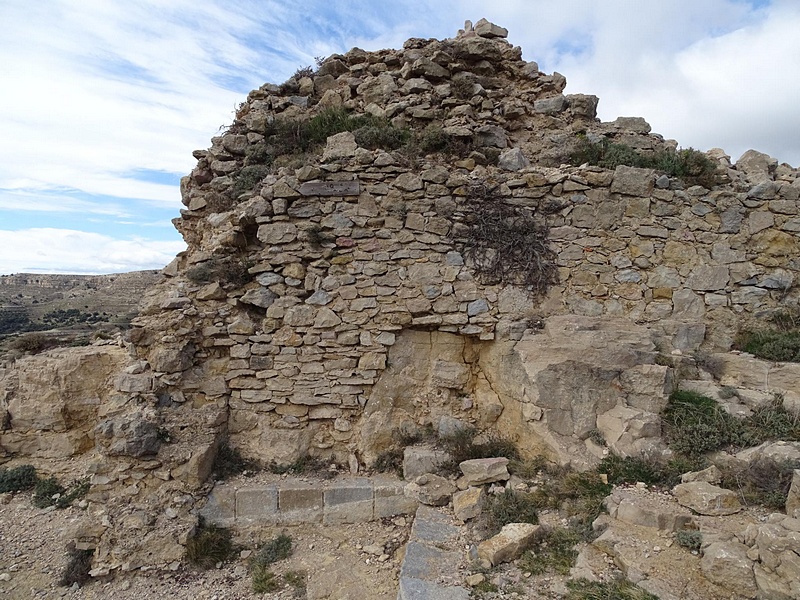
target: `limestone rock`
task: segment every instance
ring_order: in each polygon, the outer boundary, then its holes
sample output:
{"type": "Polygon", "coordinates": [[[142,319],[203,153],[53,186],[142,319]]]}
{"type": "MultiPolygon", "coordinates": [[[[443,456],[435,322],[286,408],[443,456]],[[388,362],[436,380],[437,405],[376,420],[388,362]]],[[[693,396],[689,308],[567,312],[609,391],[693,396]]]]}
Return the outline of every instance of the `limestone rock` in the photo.
{"type": "Polygon", "coordinates": [[[747,556],[748,547],[734,541],[712,543],[703,550],[703,556],[701,560],[701,568],[705,577],[716,584],[733,592],[750,597],[754,596],[757,590],[753,568],[753,562],[747,556]]]}
{"type": "Polygon", "coordinates": [[[140,457],[157,454],[161,444],[161,439],[157,425],[141,412],[134,413],[105,420],[98,424],[95,430],[96,439],[104,449],[105,453],[111,456],[123,456],[140,457]]]}
{"type": "Polygon", "coordinates": [[[722,479],[722,473],[716,465],[713,465],[700,471],[684,473],[681,477],[681,483],[702,482],[706,482],[712,484],[718,484],[722,479]]]}
{"type": "Polygon", "coordinates": [[[652,192],[654,185],[654,171],[651,169],[645,169],[621,165],[616,168],[613,181],[611,187],[611,192],[634,196],[646,197],[652,192]]]}
{"type": "Polygon", "coordinates": [[[800,518],[800,469],[794,469],[792,480],[786,502],[785,507],[787,515],[797,518],[800,518]]]}
{"type": "Polygon", "coordinates": [[[520,148],[513,148],[502,152],[498,161],[498,166],[503,169],[510,171],[519,171],[529,166],[530,164],[529,160],[525,157],[520,148]]]}
{"type": "Polygon", "coordinates": [[[508,30],[495,24],[490,22],[484,18],[481,18],[474,26],[474,32],[479,36],[487,38],[508,38],[508,30]]]}
{"type": "Polygon", "coordinates": [[[358,146],[355,140],[355,135],[351,132],[342,132],[329,137],[326,143],[322,158],[323,163],[351,157],[355,155],[358,146]]]}
{"type": "Polygon", "coordinates": [[[771,179],[773,172],[777,166],[777,160],[766,154],[750,149],[745,152],[735,163],[735,168],[739,171],[743,172],[751,181],[762,181],[771,179]]]}
{"type": "Polygon", "coordinates": [[[503,526],[501,532],[489,539],[482,542],[478,545],[478,556],[495,566],[503,562],[508,562],[516,559],[545,532],[543,526],[526,523],[512,523],[503,526]]]}
{"type": "Polygon", "coordinates": [[[453,508],[456,518],[462,521],[466,521],[475,518],[481,514],[482,507],[486,497],[484,489],[480,487],[470,487],[465,490],[457,492],[453,495],[453,508]]]}
{"type": "Polygon", "coordinates": [[[673,487],[673,493],[678,503],[702,515],[718,516],[734,514],[743,509],[736,493],[730,490],[723,489],[703,481],[683,483],[673,487]]]}
{"type": "Polygon", "coordinates": [[[404,449],[403,466],[403,478],[410,481],[419,476],[428,473],[434,473],[439,469],[441,465],[445,464],[450,458],[448,453],[440,450],[436,450],[423,447],[410,446],[404,449]]]}
{"type": "Polygon", "coordinates": [[[405,495],[415,499],[423,504],[431,506],[444,506],[450,501],[451,497],[457,490],[456,486],[446,479],[437,475],[431,474],[425,474],[420,476],[405,486],[405,495]]]}
{"type": "Polygon", "coordinates": [[[464,476],[459,481],[459,487],[465,489],[466,487],[475,486],[498,481],[505,481],[509,479],[510,475],[507,469],[509,459],[500,457],[501,458],[494,458],[474,459],[461,462],[459,467],[464,476]]]}

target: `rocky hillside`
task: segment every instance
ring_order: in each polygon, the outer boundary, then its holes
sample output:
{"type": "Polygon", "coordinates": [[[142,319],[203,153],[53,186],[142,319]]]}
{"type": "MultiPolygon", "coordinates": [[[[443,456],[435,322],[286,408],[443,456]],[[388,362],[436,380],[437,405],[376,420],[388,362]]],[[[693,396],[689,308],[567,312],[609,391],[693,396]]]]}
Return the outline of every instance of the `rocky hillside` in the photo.
{"type": "Polygon", "coordinates": [[[93,276],[37,274],[24,273],[0,276],[0,347],[6,347],[13,342],[13,337],[27,332],[46,331],[49,338],[68,344],[97,330],[113,331],[128,323],[138,312],[138,304],[145,291],[161,279],[159,271],[142,271],[138,272],[93,276]]]}
{"type": "MultiPolygon", "coordinates": [[[[506,41],[506,30],[483,20],[447,40],[410,39],[401,49],[333,55],[280,85],[267,84],[249,94],[228,130],[196,153],[197,167],[180,183],[184,208],[175,223],[189,246],[163,272],[165,279],[146,293],[126,350],[100,347],[21,359],[0,373],[0,409],[6,413],[0,446],[13,461],[34,460],[52,472],[70,472],[80,463],[92,474],[87,517],[75,533],[84,548],[93,549],[93,575],[178,563],[207,498],[214,460],[224,443],[261,462],[285,466],[310,455],[363,473],[408,437],[452,421],[516,441],[523,458],[541,456],[565,468],[589,471],[610,455],[668,460],[675,453],[665,420],[674,391],[698,393],[726,414],[750,417],[768,406],[787,415],[800,411],[800,365],[731,351],[744,333],[773,328],[797,317],[800,179],[797,170],[752,150],[733,164],[723,151],[695,152],[653,133],[644,119],[628,117],[604,124],[596,118],[597,97],[563,94],[565,77],[541,72],[506,41]]],[[[789,591],[792,555],[775,561],[736,547],[750,590],[771,598],[789,591]]],[[[716,462],[751,461],[765,452],[739,456],[729,443],[716,462]]],[[[329,506],[327,492],[303,490],[285,496],[315,495],[320,519],[329,506]]],[[[375,484],[362,484],[353,494],[369,491],[370,515],[381,497],[375,484]]],[[[781,456],[795,461],[793,441],[781,456]]]]}

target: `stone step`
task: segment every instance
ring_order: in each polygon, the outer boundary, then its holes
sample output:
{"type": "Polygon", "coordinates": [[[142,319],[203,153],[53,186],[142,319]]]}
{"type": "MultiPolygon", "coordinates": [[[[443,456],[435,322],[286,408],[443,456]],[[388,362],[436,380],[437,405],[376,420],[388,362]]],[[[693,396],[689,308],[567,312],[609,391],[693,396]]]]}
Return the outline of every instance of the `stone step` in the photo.
{"type": "Polygon", "coordinates": [[[228,527],[259,525],[318,523],[325,525],[336,525],[369,521],[402,514],[413,514],[419,502],[404,495],[405,482],[386,477],[370,478],[339,478],[329,481],[313,481],[290,478],[271,484],[238,487],[232,484],[217,484],[209,496],[206,504],[198,513],[207,523],[228,527]]]}
{"type": "Polygon", "coordinates": [[[459,547],[458,543],[460,528],[451,517],[439,510],[425,505],[420,505],[417,510],[400,572],[398,600],[467,600],[470,596],[469,590],[457,583],[458,568],[463,555],[460,551],[450,549],[459,547]]]}

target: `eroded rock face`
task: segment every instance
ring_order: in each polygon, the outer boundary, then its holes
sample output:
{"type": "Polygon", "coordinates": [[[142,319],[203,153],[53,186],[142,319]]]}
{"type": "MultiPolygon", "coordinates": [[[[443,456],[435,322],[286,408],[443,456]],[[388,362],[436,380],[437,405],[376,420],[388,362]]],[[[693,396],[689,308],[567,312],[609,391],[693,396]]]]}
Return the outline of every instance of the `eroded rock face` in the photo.
{"type": "Polygon", "coordinates": [[[17,360],[11,368],[0,374],[0,406],[7,415],[7,426],[0,434],[0,447],[11,453],[48,458],[65,458],[87,450],[93,446],[92,430],[100,412],[114,393],[114,378],[122,369],[128,359],[126,352],[117,346],[105,345],[64,350],[57,350],[17,360]]]}

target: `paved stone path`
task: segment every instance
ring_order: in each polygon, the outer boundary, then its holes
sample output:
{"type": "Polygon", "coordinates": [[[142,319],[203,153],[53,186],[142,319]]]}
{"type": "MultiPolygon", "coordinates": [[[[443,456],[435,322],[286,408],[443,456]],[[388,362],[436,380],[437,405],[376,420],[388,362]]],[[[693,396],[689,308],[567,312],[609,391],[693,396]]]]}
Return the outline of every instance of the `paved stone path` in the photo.
{"type": "Polygon", "coordinates": [[[469,590],[459,584],[458,568],[463,556],[462,552],[451,548],[459,548],[458,541],[460,530],[451,517],[432,507],[421,505],[417,510],[400,572],[398,600],[468,600],[470,595],[469,590]]]}

